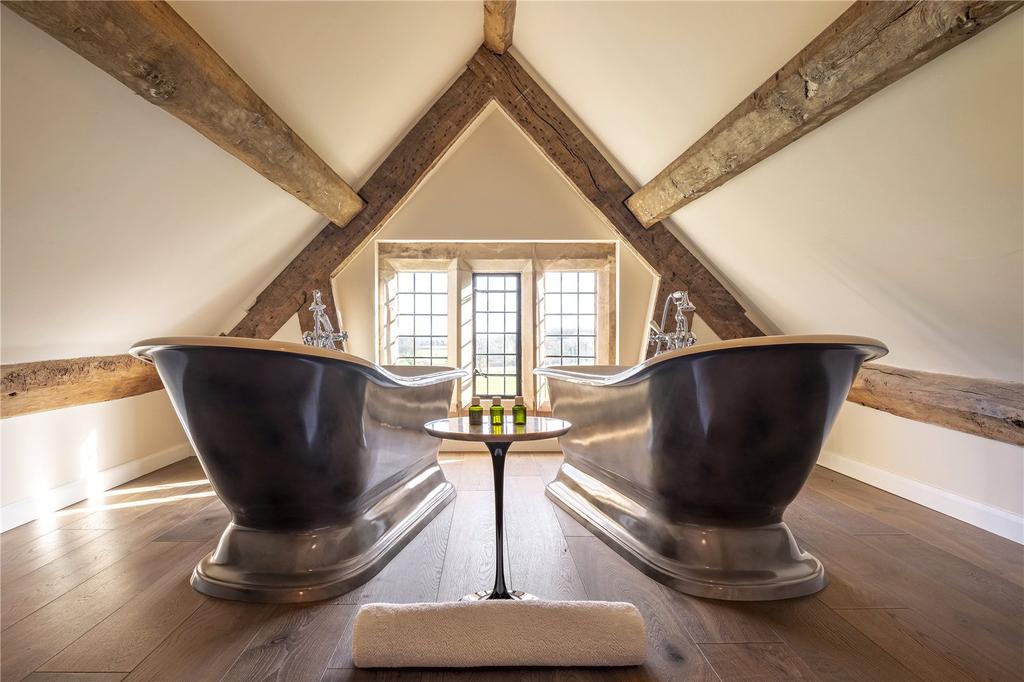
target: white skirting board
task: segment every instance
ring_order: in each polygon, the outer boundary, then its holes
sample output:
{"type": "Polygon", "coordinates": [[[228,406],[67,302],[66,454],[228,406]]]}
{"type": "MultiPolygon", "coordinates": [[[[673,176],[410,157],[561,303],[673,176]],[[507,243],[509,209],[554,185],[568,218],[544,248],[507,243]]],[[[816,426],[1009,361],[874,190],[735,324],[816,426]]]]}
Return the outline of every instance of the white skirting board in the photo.
{"type": "Polygon", "coordinates": [[[105,491],[195,454],[191,446],[186,442],[144,457],[126,462],[97,473],[92,480],[80,479],[58,487],[49,491],[44,495],[26,499],[3,506],[0,510],[0,531],[6,531],[88,498],[91,492],[98,490],[105,491]]]}
{"type": "Polygon", "coordinates": [[[981,503],[945,490],[869,465],[829,451],[822,451],[817,463],[822,466],[970,524],[1024,545],[1024,517],[1009,511],[981,503]]]}

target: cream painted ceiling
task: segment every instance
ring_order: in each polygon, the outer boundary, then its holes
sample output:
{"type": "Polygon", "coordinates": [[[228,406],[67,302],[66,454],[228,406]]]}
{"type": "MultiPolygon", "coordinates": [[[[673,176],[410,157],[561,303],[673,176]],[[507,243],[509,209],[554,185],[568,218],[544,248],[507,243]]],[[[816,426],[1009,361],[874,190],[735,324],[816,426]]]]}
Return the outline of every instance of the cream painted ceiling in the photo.
{"type": "MultiPolygon", "coordinates": [[[[673,216],[673,230],[705,256],[743,297],[784,332],[847,332],[875,335],[890,343],[893,363],[930,370],[1020,378],[1023,331],[1020,156],[1022,13],[1016,13],[673,216]],[[997,89],[970,74],[994,72],[1005,85],[997,89]]],[[[3,18],[3,348],[6,361],[120,352],[139,337],[172,333],[215,333],[231,326],[265,284],[324,223],[318,215],[5,9],[3,18]],[[54,316],[40,301],[60,301],[61,312],[54,316]]],[[[560,98],[633,182],[646,182],[840,14],[849,3],[525,2],[518,3],[514,50],[560,98]]],[[[440,3],[179,2],[174,7],[341,176],[356,188],[461,69],[482,39],[480,2],[440,3]]]]}

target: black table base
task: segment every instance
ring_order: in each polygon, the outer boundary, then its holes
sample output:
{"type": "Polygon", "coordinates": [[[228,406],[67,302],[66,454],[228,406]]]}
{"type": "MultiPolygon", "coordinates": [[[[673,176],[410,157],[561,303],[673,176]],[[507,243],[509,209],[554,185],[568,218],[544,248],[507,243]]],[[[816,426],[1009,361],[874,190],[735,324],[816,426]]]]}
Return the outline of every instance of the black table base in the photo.
{"type": "Polygon", "coordinates": [[[483,590],[472,593],[463,597],[462,601],[493,600],[536,600],[536,596],[517,590],[509,590],[506,585],[504,567],[503,496],[504,467],[506,454],[510,443],[503,443],[486,442],[491,458],[494,481],[495,519],[496,576],[493,588],[489,591],[483,590]]]}

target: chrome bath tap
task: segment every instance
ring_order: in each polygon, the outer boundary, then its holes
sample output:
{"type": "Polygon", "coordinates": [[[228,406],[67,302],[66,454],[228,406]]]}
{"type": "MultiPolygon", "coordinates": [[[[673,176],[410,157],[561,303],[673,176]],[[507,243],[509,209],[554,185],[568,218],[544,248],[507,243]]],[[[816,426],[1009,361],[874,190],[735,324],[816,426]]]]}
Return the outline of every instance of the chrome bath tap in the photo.
{"type": "Polygon", "coordinates": [[[312,295],[313,302],[308,309],[313,312],[314,327],[313,331],[305,331],[302,336],[303,343],[308,346],[344,351],[344,344],[348,338],[348,333],[344,331],[334,332],[332,323],[325,312],[326,306],[322,301],[322,293],[318,290],[313,290],[312,295]],[[335,344],[341,342],[342,348],[337,348],[335,344]]]}
{"type": "Polygon", "coordinates": [[[676,291],[669,294],[665,301],[660,325],[654,321],[650,320],[649,344],[654,346],[654,355],[669,351],[690,347],[696,343],[696,338],[691,330],[686,314],[695,311],[695,307],[689,299],[687,291],[676,291]],[[668,319],[669,306],[674,303],[676,307],[674,319],[676,324],[675,332],[665,332],[668,319]]]}

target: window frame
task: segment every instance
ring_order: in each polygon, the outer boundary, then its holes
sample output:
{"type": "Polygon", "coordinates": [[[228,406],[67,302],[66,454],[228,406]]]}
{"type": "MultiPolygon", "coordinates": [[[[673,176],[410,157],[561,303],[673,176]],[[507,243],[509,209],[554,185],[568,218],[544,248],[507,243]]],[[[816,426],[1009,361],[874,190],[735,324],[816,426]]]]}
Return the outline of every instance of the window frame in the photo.
{"type": "MultiPolygon", "coordinates": [[[[615,240],[541,241],[378,240],[374,242],[377,283],[374,310],[376,334],[374,345],[377,363],[387,364],[389,360],[388,339],[395,312],[388,309],[388,281],[402,271],[445,270],[449,273],[448,342],[449,366],[466,369],[470,377],[459,381],[452,405],[452,414],[460,414],[474,395],[474,373],[473,274],[520,274],[520,395],[524,396],[528,408],[540,414],[550,413],[545,381],[532,373],[543,357],[540,323],[543,317],[538,294],[544,272],[552,271],[593,271],[597,273],[597,311],[595,322],[597,336],[597,366],[618,362],[618,318],[619,242],[615,240]]],[[[504,404],[510,408],[513,399],[504,398],[504,404]]]]}
{"type": "MultiPolygon", "coordinates": [[[[516,314],[516,347],[515,352],[517,372],[515,376],[515,392],[511,395],[504,393],[500,394],[480,395],[481,398],[499,397],[505,400],[519,396],[524,395],[524,367],[523,348],[524,344],[523,323],[523,313],[524,303],[522,273],[518,272],[495,272],[474,270],[471,274],[473,298],[473,317],[474,331],[472,339],[472,347],[471,360],[473,364],[472,376],[470,377],[474,392],[476,388],[476,379],[478,375],[507,377],[509,374],[491,375],[480,371],[476,364],[476,358],[482,354],[477,351],[476,345],[477,337],[481,334],[487,335],[498,333],[489,331],[485,332],[480,332],[475,329],[478,311],[476,304],[476,296],[481,290],[477,288],[477,281],[482,278],[491,277],[515,277],[517,285],[515,291],[502,290],[498,293],[514,293],[517,299],[516,314]]],[[[496,355],[485,351],[484,356],[496,355]]],[[[511,354],[505,353],[500,353],[503,358],[511,354]]],[[[484,314],[490,314],[491,310],[486,310],[484,314]]],[[[502,335],[509,333],[503,330],[502,335]]],[[[507,315],[507,311],[500,311],[507,315]]]]}

